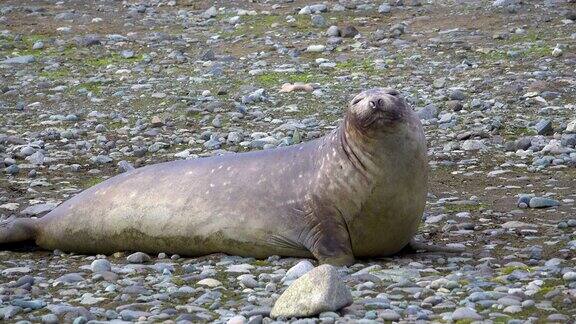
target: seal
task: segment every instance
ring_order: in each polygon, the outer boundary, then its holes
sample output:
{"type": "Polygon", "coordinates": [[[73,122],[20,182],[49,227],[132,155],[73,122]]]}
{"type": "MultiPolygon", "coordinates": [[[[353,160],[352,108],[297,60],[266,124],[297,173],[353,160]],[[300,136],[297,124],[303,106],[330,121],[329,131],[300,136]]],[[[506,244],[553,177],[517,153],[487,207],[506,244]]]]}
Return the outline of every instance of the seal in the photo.
{"type": "Polygon", "coordinates": [[[362,92],[353,98],[340,125],[324,137],[298,145],[268,150],[162,163],[139,168],[113,177],[74,196],[40,219],[17,219],[6,222],[0,226],[0,244],[32,240],[41,248],[89,254],[94,253],[110,254],[119,251],[165,252],[189,256],[197,256],[220,252],[229,254],[262,258],[272,255],[316,258],[322,263],[341,265],[352,264],[356,258],[382,257],[396,253],[409,244],[417,230],[424,209],[427,192],[427,160],[425,136],[419,119],[396,90],[379,88],[362,92]]]}

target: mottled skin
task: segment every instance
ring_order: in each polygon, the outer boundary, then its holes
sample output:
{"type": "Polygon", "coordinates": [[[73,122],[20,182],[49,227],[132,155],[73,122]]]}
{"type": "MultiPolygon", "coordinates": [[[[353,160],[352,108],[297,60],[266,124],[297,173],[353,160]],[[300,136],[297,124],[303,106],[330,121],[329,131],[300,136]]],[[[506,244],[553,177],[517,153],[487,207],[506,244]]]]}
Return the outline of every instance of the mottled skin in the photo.
{"type": "Polygon", "coordinates": [[[85,253],[111,253],[119,251],[167,252],[190,256],[198,256],[217,252],[262,258],[272,255],[314,257],[323,263],[350,264],[357,258],[386,256],[397,252],[407,245],[417,230],[424,208],[427,189],[427,164],[425,139],[420,121],[396,91],[389,89],[373,89],[359,94],[352,100],[341,125],[329,134],[317,140],[284,148],[190,160],[175,161],[143,167],[114,177],[82,192],[40,219],[21,219],[5,223],[0,229],[0,244],[32,239],[42,248],[85,253]]]}

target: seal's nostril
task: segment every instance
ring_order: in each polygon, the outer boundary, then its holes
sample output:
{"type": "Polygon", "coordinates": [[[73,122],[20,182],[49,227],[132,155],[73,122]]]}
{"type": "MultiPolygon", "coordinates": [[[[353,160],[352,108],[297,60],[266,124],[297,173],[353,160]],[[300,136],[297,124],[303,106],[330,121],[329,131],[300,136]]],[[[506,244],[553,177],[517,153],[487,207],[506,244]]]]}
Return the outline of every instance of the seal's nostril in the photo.
{"type": "Polygon", "coordinates": [[[381,99],[378,99],[377,105],[379,108],[383,108],[384,106],[384,100],[380,98],[381,99]]]}
{"type": "Polygon", "coordinates": [[[369,104],[370,108],[377,108],[377,106],[375,102],[374,101],[370,101],[369,104]]]}

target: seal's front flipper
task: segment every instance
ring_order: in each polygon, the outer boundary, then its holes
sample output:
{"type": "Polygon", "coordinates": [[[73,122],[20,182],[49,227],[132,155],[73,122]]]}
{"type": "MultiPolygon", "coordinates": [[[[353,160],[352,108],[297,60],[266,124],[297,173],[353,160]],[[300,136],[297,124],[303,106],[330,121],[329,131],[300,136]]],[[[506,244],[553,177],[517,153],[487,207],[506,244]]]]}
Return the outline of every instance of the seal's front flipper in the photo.
{"type": "Polygon", "coordinates": [[[422,243],[412,239],[409,243],[407,247],[415,252],[420,251],[430,252],[451,253],[461,253],[466,250],[462,247],[442,246],[422,243]]]}
{"type": "Polygon", "coordinates": [[[328,264],[336,266],[349,266],[354,264],[355,260],[353,256],[352,255],[342,254],[344,255],[336,256],[315,256],[318,260],[320,264],[328,264]]]}
{"type": "Polygon", "coordinates": [[[36,229],[35,231],[34,220],[31,219],[13,218],[0,223],[0,244],[16,243],[28,241],[35,239],[36,229]]]}
{"type": "Polygon", "coordinates": [[[348,233],[346,226],[342,226],[336,222],[330,221],[324,221],[313,226],[308,234],[308,238],[304,244],[317,260],[322,264],[329,264],[337,266],[348,266],[354,264],[354,258],[348,233]]]}

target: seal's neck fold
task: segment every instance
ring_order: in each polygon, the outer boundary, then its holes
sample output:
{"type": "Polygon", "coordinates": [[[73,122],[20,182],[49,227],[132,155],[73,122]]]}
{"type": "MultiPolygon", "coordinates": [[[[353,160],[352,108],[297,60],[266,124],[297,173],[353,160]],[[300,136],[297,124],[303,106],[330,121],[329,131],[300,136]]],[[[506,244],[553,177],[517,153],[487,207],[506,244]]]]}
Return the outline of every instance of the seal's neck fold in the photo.
{"type": "Polygon", "coordinates": [[[338,129],[338,137],[339,144],[344,153],[355,168],[367,176],[377,168],[377,141],[360,131],[346,119],[345,119],[343,127],[338,129]]]}

